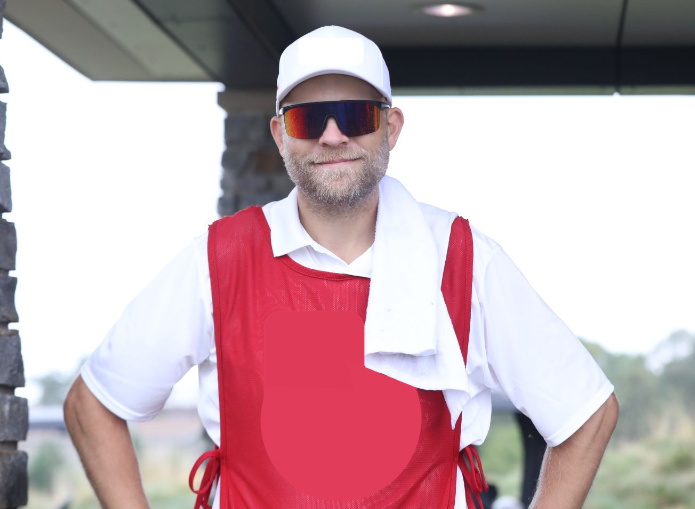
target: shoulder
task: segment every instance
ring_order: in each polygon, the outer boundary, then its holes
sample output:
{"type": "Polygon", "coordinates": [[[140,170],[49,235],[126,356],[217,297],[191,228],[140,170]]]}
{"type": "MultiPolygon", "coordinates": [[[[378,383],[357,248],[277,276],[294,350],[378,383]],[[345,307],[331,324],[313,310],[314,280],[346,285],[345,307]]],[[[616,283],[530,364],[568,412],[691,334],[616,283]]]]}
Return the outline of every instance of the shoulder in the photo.
{"type": "Polygon", "coordinates": [[[230,216],[225,216],[215,221],[209,225],[208,232],[208,248],[213,250],[226,249],[231,245],[253,245],[263,237],[258,233],[268,229],[268,223],[263,219],[264,213],[260,206],[250,206],[230,216]]]}
{"type": "Polygon", "coordinates": [[[208,247],[208,230],[206,232],[194,238],[189,247],[192,250],[195,262],[198,269],[199,276],[205,281],[209,280],[209,275],[207,259],[208,259],[207,253],[208,247]]]}
{"type": "Polygon", "coordinates": [[[206,230],[205,232],[195,237],[192,241],[190,247],[193,251],[197,252],[201,251],[205,251],[207,247],[208,233],[206,230]]]}
{"type": "MultiPolygon", "coordinates": [[[[257,224],[258,219],[263,209],[259,206],[250,206],[229,216],[224,216],[216,220],[210,225],[209,229],[220,228],[240,227],[240,226],[257,224]]],[[[271,206],[274,202],[267,204],[271,206]]]]}
{"type": "MultiPolygon", "coordinates": [[[[456,212],[448,211],[432,205],[418,202],[420,208],[431,231],[437,242],[441,247],[448,246],[450,234],[455,220],[461,216],[456,212]]],[[[494,240],[470,224],[473,241],[474,259],[474,272],[482,273],[495,252],[501,250],[501,246],[494,240]]]]}
{"type": "Polygon", "coordinates": [[[451,231],[452,225],[458,214],[428,204],[417,202],[420,210],[434,238],[440,253],[446,253],[446,248],[448,244],[451,231]]]}
{"type": "Polygon", "coordinates": [[[417,202],[420,209],[429,225],[432,226],[439,222],[448,222],[450,224],[458,215],[457,213],[448,211],[425,203],[417,202]]]}
{"type": "Polygon", "coordinates": [[[474,251],[474,261],[476,256],[484,268],[485,268],[496,253],[502,251],[500,244],[476,228],[471,225],[471,230],[473,239],[474,251]]]}

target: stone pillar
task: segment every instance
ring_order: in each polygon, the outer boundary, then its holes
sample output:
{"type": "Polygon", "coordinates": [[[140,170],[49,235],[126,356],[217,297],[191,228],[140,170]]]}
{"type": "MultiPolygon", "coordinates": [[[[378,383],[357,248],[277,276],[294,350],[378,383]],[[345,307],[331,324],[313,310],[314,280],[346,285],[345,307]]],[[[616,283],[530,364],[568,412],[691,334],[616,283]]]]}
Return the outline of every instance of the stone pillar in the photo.
{"type": "MultiPolygon", "coordinates": [[[[27,504],[28,481],[27,476],[27,453],[17,450],[17,442],[25,440],[28,428],[28,411],[27,400],[14,395],[15,388],[24,386],[25,382],[18,331],[8,328],[9,323],[19,321],[14,301],[17,279],[8,275],[9,271],[15,269],[16,243],[16,233],[14,224],[2,219],[2,214],[12,210],[10,180],[10,169],[3,162],[10,159],[10,153],[4,145],[6,117],[6,104],[0,101],[0,509],[13,509],[27,504]]],[[[0,93],[7,93],[9,89],[2,69],[0,66],[0,93]]],[[[0,0],[0,38],[2,31],[2,19],[6,1],[0,0]]]]}
{"type": "Polygon", "coordinates": [[[223,175],[221,181],[222,195],[218,202],[218,212],[220,216],[231,215],[251,205],[260,205],[284,198],[292,189],[293,185],[286,173],[282,159],[270,133],[270,120],[275,113],[275,91],[245,91],[227,90],[218,94],[218,103],[227,113],[225,124],[225,136],[226,148],[222,158],[223,175]]]}

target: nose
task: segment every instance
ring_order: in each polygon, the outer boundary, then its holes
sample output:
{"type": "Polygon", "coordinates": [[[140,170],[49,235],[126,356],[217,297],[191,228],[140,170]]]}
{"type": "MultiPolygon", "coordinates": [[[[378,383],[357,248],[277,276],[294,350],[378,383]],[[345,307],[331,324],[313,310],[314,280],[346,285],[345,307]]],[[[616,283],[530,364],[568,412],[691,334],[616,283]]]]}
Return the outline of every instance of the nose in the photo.
{"type": "Polygon", "coordinates": [[[343,134],[339,127],[335,118],[329,117],[326,123],[326,126],[321,136],[318,140],[320,144],[330,146],[338,146],[349,142],[349,137],[343,134]]]}

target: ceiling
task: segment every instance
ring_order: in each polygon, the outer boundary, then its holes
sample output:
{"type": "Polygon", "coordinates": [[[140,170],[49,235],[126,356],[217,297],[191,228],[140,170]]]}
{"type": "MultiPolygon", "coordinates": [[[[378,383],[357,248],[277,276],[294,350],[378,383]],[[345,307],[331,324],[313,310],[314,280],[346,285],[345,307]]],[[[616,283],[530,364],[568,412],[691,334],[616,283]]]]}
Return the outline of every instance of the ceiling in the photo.
{"type": "Polygon", "coordinates": [[[8,0],[5,16],[83,74],[95,80],[158,81],[221,81],[230,89],[275,89],[277,62],[283,49],[299,36],[323,25],[338,24],[365,34],[381,47],[391,73],[393,93],[467,94],[614,93],[695,93],[695,0],[499,0],[475,0],[480,12],[461,18],[435,18],[421,14],[419,1],[387,0],[8,0]]]}

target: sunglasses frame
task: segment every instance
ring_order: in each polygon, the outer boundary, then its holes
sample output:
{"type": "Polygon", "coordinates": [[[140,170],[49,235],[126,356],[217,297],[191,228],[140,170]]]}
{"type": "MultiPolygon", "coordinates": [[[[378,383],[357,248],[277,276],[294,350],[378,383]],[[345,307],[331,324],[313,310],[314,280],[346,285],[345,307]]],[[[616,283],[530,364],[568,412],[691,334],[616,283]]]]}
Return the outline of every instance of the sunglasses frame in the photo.
{"type": "MultiPolygon", "coordinates": [[[[296,107],[309,106],[317,104],[333,104],[356,103],[375,105],[381,110],[390,108],[389,104],[383,101],[365,100],[338,100],[336,101],[319,101],[294,104],[282,107],[279,111],[279,116],[284,116],[286,112],[296,107]]],[[[331,115],[327,115],[324,119],[324,127],[321,132],[323,133],[327,120],[331,115]]],[[[286,133],[287,131],[286,122],[284,126],[286,133]]],[[[317,138],[306,138],[309,139],[319,139],[317,138]]],[[[300,140],[305,138],[296,138],[300,140]]],[[[365,134],[371,134],[370,132],[365,134]]],[[[338,125],[339,129],[340,125],[338,125]]]]}

